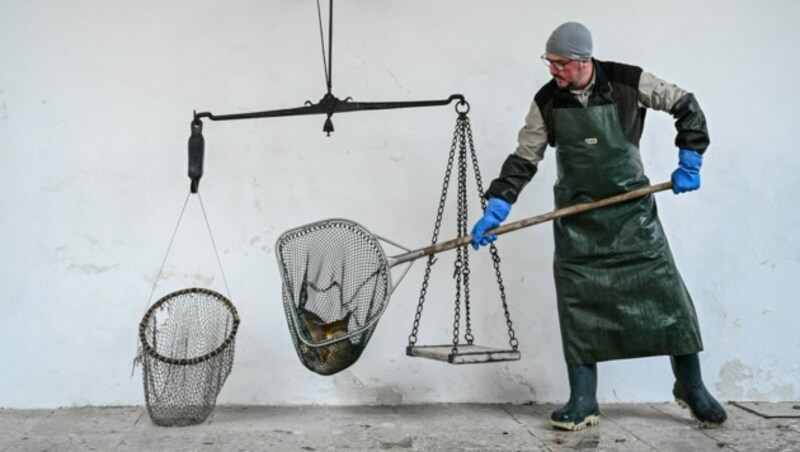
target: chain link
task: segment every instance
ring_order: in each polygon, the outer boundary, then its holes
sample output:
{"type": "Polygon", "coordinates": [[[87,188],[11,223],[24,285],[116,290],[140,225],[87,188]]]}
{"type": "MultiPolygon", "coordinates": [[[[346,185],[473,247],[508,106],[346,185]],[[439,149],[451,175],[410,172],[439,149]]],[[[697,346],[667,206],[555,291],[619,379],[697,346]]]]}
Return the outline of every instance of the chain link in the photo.
{"type": "Polygon", "coordinates": [[[469,119],[467,118],[465,122],[466,134],[469,142],[469,146],[476,182],[476,186],[478,193],[478,197],[480,201],[481,210],[485,211],[487,202],[484,196],[483,184],[474,144],[471,126],[469,119]]]}
{"type": "MultiPolygon", "coordinates": [[[[514,351],[518,351],[518,342],[510,315],[500,268],[500,259],[496,245],[491,242],[490,250],[499,290],[507,326],[508,327],[509,343],[514,351]]],[[[483,212],[486,208],[486,201],[484,197],[483,185],[473,139],[471,127],[468,118],[466,121],[466,132],[469,142],[469,146],[471,153],[473,168],[475,174],[477,187],[483,212]]]]}
{"type": "Polygon", "coordinates": [[[460,302],[461,286],[463,265],[462,262],[462,248],[460,247],[456,249],[457,255],[454,265],[454,276],[456,289],[455,298],[455,303],[453,329],[453,338],[452,342],[453,344],[452,353],[458,353],[460,317],[460,302]]]}
{"type": "MultiPolygon", "coordinates": [[[[464,272],[467,267],[467,250],[460,246],[456,250],[456,259],[454,265],[454,276],[456,286],[455,301],[455,311],[453,327],[453,344],[452,353],[457,354],[458,352],[461,312],[460,301],[463,286],[466,318],[469,319],[469,301],[467,297],[468,290],[467,287],[468,281],[464,276],[464,272]]],[[[458,238],[464,236],[466,227],[466,153],[465,132],[463,120],[463,115],[459,115],[456,126],[458,133],[458,146],[459,150],[458,165],[457,223],[458,238]]]]}
{"type": "MultiPolygon", "coordinates": [[[[459,133],[458,126],[454,131],[446,169],[440,201],[438,207],[436,220],[431,242],[432,245],[437,243],[446,202],[447,196],[459,133]]],[[[409,346],[415,346],[417,339],[418,331],[430,277],[432,267],[436,260],[434,255],[430,255],[427,260],[426,267],[418,304],[415,315],[412,331],[409,337],[409,346]]]]}
{"type": "MultiPolygon", "coordinates": [[[[468,236],[468,217],[467,184],[468,159],[466,132],[467,116],[464,114],[459,117],[460,132],[459,173],[460,178],[459,195],[459,209],[460,217],[459,237],[468,236]]],[[[465,323],[466,329],[464,337],[468,344],[472,344],[474,340],[471,327],[471,316],[469,278],[470,271],[469,264],[469,252],[468,245],[464,244],[462,248],[463,260],[462,275],[465,310],[465,323]]]]}

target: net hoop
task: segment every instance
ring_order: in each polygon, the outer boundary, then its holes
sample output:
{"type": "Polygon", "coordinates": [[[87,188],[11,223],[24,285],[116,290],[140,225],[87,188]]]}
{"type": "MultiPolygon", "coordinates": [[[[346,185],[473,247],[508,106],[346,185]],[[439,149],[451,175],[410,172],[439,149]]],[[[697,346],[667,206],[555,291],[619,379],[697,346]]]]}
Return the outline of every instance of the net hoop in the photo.
{"type": "Polygon", "coordinates": [[[139,325],[139,337],[144,353],[157,360],[167,364],[182,366],[195,365],[208,360],[218,355],[228,348],[235,338],[240,322],[240,318],[236,309],[230,300],[221,294],[212,290],[201,288],[189,288],[169,293],[161,298],[150,307],[143,317],[139,325]],[[146,330],[154,313],[173,298],[190,293],[196,293],[206,295],[216,299],[221,302],[230,312],[233,318],[233,322],[232,327],[228,335],[222,343],[215,349],[203,355],[189,358],[173,358],[165,356],[157,352],[147,340],[146,330]]]}
{"type": "Polygon", "coordinates": [[[279,236],[275,244],[276,256],[284,285],[292,280],[288,275],[282,259],[283,244],[296,237],[306,235],[311,231],[335,227],[342,225],[355,228],[373,245],[386,270],[385,275],[387,283],[387,298],[381,306],[379,312],[375,313],[362,327],[338,338],[324,341],[315,341],[307,339],[296,326],[301,323],[293,306],[288,306],[284,302],[284,309],[291,319],[293,329],[298,332],[297,337],[304,345],[313,348],[325,347],[357,336],[369,331],[376,326],[388,306],[388,299],[394,288],[389,260],[379,242],[381,238],[372,233],[362,225],[354,221],[340,218],[330,218],[290,229],[279,236]]]}

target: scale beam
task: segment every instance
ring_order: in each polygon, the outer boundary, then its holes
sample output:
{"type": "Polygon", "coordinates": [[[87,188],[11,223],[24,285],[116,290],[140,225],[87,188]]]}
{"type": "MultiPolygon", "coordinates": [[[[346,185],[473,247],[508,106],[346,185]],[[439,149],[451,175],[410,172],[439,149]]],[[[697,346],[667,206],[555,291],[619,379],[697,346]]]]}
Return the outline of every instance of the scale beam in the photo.
{"type": "Polygon", "coordinates": [[[458,100],[458,105],[466,104],[464,96],[460,94],[453,94],[448,99],[440,100],[405,101],[371,102],[353,102],[350,97],[342,100],[328,93],[316,104],[307,101],[305,106],[294,108],[272,110],[256,112],[216,115],[210,112],[193,113],[195,124],[203,118],[207,118],[213,121],[220,121],[279,117],[321,114],[326,114],[327,118],[323,130],[329,135],[334,131],[331,118],[334,114],[355,111],[365,111],[440,106],[446,105],[458,100]]]}

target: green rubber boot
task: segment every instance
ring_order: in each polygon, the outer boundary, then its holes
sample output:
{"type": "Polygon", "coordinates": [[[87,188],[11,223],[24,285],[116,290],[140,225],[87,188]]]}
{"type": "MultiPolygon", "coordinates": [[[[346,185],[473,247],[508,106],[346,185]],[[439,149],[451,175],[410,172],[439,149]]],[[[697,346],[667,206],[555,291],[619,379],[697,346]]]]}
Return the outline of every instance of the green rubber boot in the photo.
{"type": "Polygon", "coordinates": [[[597,424],[599,420],[599,407],[596,399],[597,377],[597,368],[596,364],[567,364],[570,387],[570,398],[567,404],[551,414],[551,425],[555,428],[572,431],[580,430],[597,424]]]}
{"type": "Polygon", "coordinates": [[[727,413],[720,404],[708,391],[704,385],[702,379],[698,355],[694,353],[689,355],[671,356],[671,362],[676,381],[673,388],[673,394],[677,403],[682,407],[689,409],[692,416],[701,428],[718,428],[727,420],[727,413]]]}

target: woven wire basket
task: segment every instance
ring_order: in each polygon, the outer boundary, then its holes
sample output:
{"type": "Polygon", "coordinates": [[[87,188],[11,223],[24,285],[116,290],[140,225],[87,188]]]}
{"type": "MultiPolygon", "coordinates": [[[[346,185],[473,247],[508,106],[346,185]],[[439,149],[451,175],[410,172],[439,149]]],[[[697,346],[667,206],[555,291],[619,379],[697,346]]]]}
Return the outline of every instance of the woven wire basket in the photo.
{"type": "Polygon", "coordinates": [[[284,308],[292,340],[301,363],[310,370],[321,375],[332,375],[345,369],[357,361],[373,334],[390,294],[391,280],[384,253],[379,243],[366,229],[350,221],[332,219],[287,231],[277,241],[276,252],[283,280],[282,291],[284,308]]]}
{"type": "Polygon", "coordinates": [[[218,395],[233,365],[236,335],[240,321],[237,311],[229,299],[216,292],[200,288],[190,288],[171,293],[161,298],[148,309],[139,325],[139,337],[142,349],[144,391],[148,412],[153,423],[164,426],[181,426],[201,423],[206,420],[213,410],[218,395]]]}

